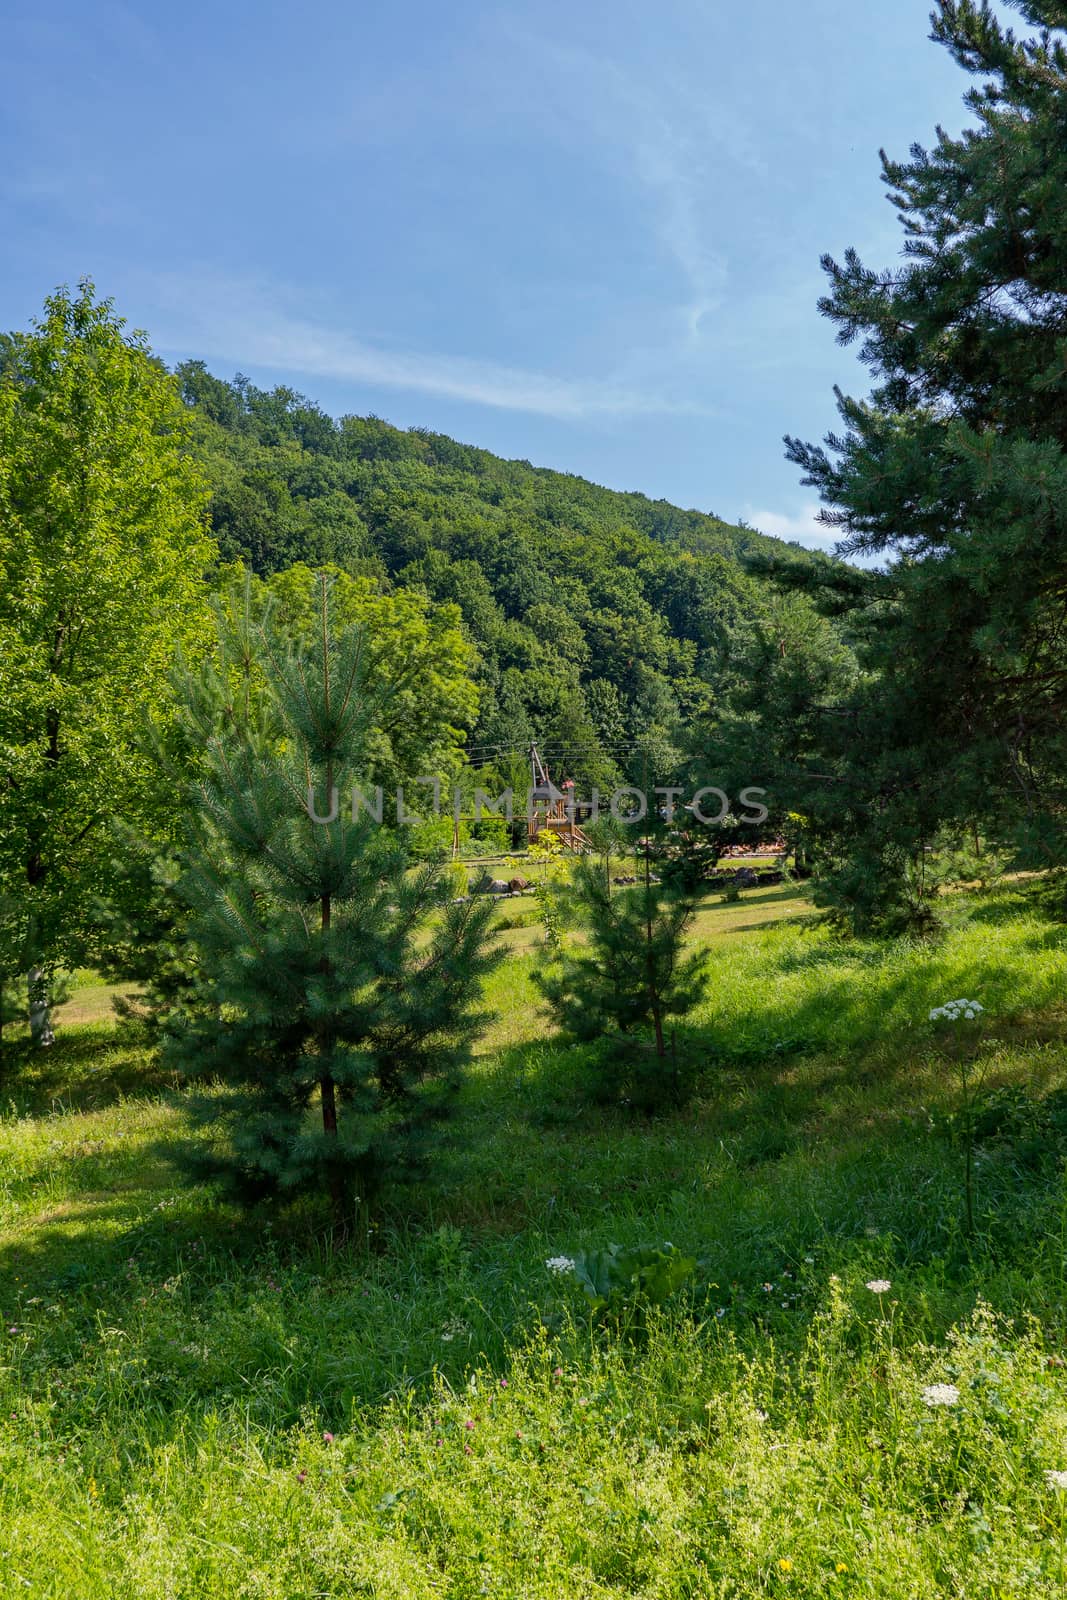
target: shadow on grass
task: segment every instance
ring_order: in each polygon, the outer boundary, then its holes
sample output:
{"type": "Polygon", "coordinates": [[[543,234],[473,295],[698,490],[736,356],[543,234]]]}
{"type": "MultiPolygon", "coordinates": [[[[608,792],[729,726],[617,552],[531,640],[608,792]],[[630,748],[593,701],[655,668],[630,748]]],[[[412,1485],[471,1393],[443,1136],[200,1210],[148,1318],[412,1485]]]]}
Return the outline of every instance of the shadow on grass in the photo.
{"type": "Polygon", "coordinates": [[[103,1022],[70,1026],[57,1035],[55,1043],[46,1049],[33,1048],[27,1040],[6,1044],[0,1050],[0,1104],[21,1116],[43,1116],[60,1110],[87,1111],[100,1110],[125,1098],[175,1089],[175,1074],[162,1070],[153,1052],[117,1031],[113,1023],[103,1022]]]}
{"type": "Polygon", "coordinates": [[[186,1312],[195,1319],[198,1306],[218,1296],[220,1285],[237,1282],[267,1286],[297,1267],[304,1275],[328,1259],[358,1269],[367,1252],[335,1250],[330,1247],[326,1205],[304,1204],[280,1211],[261,1208],[245,1212],[223,1201],[211,1189],[181,1187],[174,1166],[153,1151],[140,1151],[135,1161],[107,1166],[107,1157],[69,1175],[65,1191],[9,1223],[0,1242],[0,1293],[9,1308],[13,1297],[58,1300],[64,1310],[92,1324],[94,1337],[101,1315],[121,1325],[141,1306],[169,1293],[180,1278],[186,1312]]]}
{"type": "MultiPolygon", "coordinates": [[[[882,1101],[900,1102],[888,1125],[869,1109],[856,1116],[840,1092],[850,1065],[827,1058],[710,1069],[704,1096],[683,1112],[650,1121],[575,1104],[575,1060],[564,1048],[534,1042],[513,1048],[472,1080],[457,1112],[449,1154],[420,1186],[390,1194],[372,1253],[332,1252],[324,1243],[316,1208],[240,1216],[204,1190],[185,1187],[146,1147],[75,1157],[66,1193],[14,1226],[0,1249],[5,1315],[23,1322],[20,1298],[53,1302],[27,1314],[27,1391],[38,1395],[61,1376],[61,1426],[90,1426],[101,1402],[139,1407],[154,1438],[164,1438],[190,1410],[230,1406],[285,1426],[314,1406],[330,1427],[392,1393],[428,1393],[439,1370],[458,1386],[466,1367],[483,1357],[500,1367],[561,1294],[544,1273],[545,1258],[562,1250],[671,1238],[709,1260],[707,1276],[736,1336],[755,1345],[768,1335],[800,1346],[822,1291],[804,1253],[818,1252],[819,1269],[864,1277],[929,1272],[929,1331],[935,1336],[981,1290],[995,1297],[1001,1280],[979,1271],[958,1230],[959,1188],[952,1151],[913,1123],[907,1059],[865,1058],[852,1065],[876,1082],[882,1101]],[[539,1127],[535,1113],[569,1096],[574,1114],[539,1127]],[[772,1302],[764,1281],[782,1286],[772,1302]]],[[[984,1177],[983,1199],[1006,1255],[1012,1238],[1026,1240],[1052,1189],[1041,1175],[1021,1194],[984,1177]]],[[[1025,1243],[1002,1274],[1004,1296],[1032,1297],[1025,1275],[1025,1243]]]]}

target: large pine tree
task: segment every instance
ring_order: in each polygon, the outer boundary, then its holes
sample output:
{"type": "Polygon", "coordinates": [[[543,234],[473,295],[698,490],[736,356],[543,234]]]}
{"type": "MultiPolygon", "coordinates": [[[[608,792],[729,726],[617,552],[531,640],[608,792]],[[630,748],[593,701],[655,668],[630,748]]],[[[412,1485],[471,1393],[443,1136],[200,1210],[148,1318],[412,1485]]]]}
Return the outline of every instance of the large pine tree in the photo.
{"type": "Polygon", "coordinates": [[[289,642],[267,622],[219,608],[219,646],[214,660],[184,687],[189,740],[204,747],[200,778],[190,794],[191,830],[182,889],[193,911],[187,933],[199,962],[193,989],[168,1017],[169,1059],[202,1085],[189,1107],[210,1135],[193,1146],[194,1164],[249,1197],[328,1191],[342,1230],[384,1166],[411,1157],[453,1086],[479,1022],[475,1009],[482,979],[494,959],[488,948],[489,901],[452,904],[450,885],[434,863],[411,869],[401,836],[349,801],[353,784],[365,786],[371,736],[389,700],[413,687],[385,669],[386,656],[362,628],[334,630],[329,579],[322,574],[315,633],[289,642]]]}
{"type": "Polygon", "coordinates": [[[888,575],[842,581],[827,569],[830,604],[847,609],[868,675],[826,723],[825,752],[840,761],[838,801],[825,806],[836,824],[837,885],[857,901],[886,899],[922,866],[923,850],[944,827],[1012,834],[1035,862],[1062,862],[1067,834],[1067,634],[1067,7],[1048,0],[1015,0],[1015,8],[1038,33],[1018,38],[987,4],[942,0],[932,17],[933,35],[977,81],[965,98],[974,122],[959,138],[939,129],[932,149],[914,146],[906,162],[882,156],[883,178],[906,235],[901,263],[886,271],[871,270],[850,250],[842,264],[825,257],[831,290],[820,304],[846,344],[858,339],[877,386],[866,401],[838,395],[843,428],[819,447],[787,439],[789,452],[827,504],[823,520],[841,531],[844,553],[889,559],[888,575]]]}

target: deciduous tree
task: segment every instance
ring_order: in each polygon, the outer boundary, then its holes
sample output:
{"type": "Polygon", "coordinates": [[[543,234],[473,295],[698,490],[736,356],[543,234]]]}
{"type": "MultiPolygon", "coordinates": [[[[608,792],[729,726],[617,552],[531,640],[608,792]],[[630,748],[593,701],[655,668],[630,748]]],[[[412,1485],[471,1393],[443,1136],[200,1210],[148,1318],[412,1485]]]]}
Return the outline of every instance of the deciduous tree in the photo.
{"type": "Polygon", "coordinates": [[[185,449],[188,421],[174,382],[152,357],[142,336],[127,333],[122,320],[86,281],[74,292],[56,291],[32,331],[7,339],[0,364],[0,834],[0,893],[14,908],[8,924],[22,931],[8,957],[32,975],[37,1036],[48,1038],[47,975],[53,964],[92,955],[89,907],[110,859],[109,818],[145,821],[165,799],[153,787],[153,770],[139,743],[147,724],[166,712],[168,672],[178,644],[195,636],[204,605],[204,575],[215,550],[205,531],[206,486],[185,449]]]}

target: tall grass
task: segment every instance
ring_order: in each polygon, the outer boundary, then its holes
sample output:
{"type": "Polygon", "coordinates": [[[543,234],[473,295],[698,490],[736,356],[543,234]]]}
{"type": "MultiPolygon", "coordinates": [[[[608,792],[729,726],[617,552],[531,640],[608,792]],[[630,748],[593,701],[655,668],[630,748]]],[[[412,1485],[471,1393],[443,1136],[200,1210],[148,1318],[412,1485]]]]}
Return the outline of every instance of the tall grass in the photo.
{"type": "Polygon", "coordinates": [[[1067,1228],[1058,1096],[1067,1083],[1061,1000],[1067,968],[1065,937],[1016,893],[960,902],[939,945],[839,945],[811,926],[783,925],[714,941],[708,1000],[693,1029],[702,1064],[697,1097],[684,1113],[648,1121],[592,1109],[582,1092],[583,1057],[550,1038],[527,982],[532,955],[519,953],[493,982],[497,1019],[436,1169],[421,1186],[391,1193],[368,1254],[335,1253],[311,1214],[243,1219],[203,1191],[180,1189],[160,1150],[180,1126],[180,1099],[147,1059],[101,1026],[71,1030],[44,1061],[19,1055],[5,1084],[0,1150],[0,1592],[92,1600],[225,1596],[686,1596],[825,1595],[1002,1597],[1062,1594],[1065,1496],[1044,1475],[1067,1467],[1067,1228]],[[606,1244],[669,1240],[700,1259],[696,1284],[627,1339],[590,1325],[576,1283],[546,1272],[545,1258],[606,1244]],[[987,1119],[978,1155],[977,1236],[965,1232],[953,1077],[924,1020],[931,1006],[964,993],[981,999],[990,1015],[985,1081],[1011,1092],[1014,1120],[987,1119]],[[954,1385],[956,1404],[932,1409],[922,1398],[929,1384],[954,1385]]]}

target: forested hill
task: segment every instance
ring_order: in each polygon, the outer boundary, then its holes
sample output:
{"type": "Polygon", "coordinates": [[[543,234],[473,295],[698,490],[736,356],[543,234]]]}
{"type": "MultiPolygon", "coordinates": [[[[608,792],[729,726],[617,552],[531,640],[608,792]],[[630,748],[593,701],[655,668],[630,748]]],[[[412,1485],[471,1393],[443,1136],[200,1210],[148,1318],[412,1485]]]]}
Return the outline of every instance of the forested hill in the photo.
{"type": "Polygon", "coordinates": [[[333,418],[289,389],[259,390],[241,378],[228,384],[194,361],[178,368],[183,395],[194,414],[195,446],[213,485],[212,520],[224,559],[240,559],[262,575],[294,564],[330,562],[456,603],[480,654],[481,711],[469,743],[475,760],[520,749],[535,737],[559,766],[588,781],[608,780],[624,768],[635,741],[666,748],[729,674],[731,661],[768,603],[767,586],[742,570],[744,554],[803,553],[754,531],[647,497],[603,489],[581,478],[506,460],[423,429],[400,430],[375,417],[333,418]]]}

